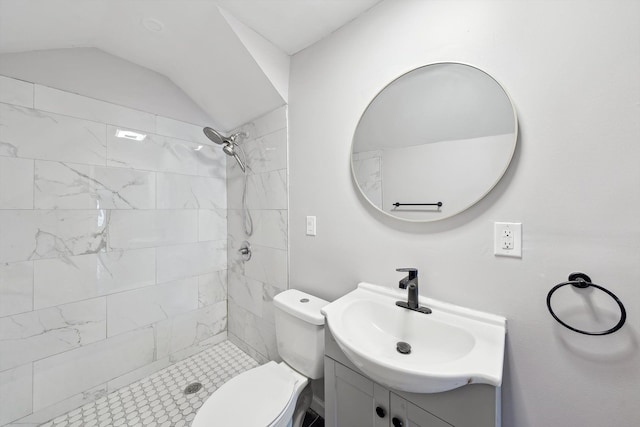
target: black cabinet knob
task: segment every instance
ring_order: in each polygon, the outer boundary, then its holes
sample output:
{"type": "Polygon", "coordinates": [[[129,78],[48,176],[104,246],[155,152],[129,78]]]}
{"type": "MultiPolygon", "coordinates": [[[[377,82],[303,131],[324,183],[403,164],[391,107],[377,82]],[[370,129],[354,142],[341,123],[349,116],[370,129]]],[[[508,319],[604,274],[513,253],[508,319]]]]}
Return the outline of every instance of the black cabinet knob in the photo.
{"type": "Polygon", "coordinates": [[[392,419],[392,423],[394,427],[403,427],[403,422],[400,418],[396,417],[393,417],[392,419]]]}
{"type": "Polygon", "coordinates": [[[386,412],[384,408],[380,406],[377,406],[376,409],[376,413],[380,418],[384,418],[386,416],[386,412]]]}

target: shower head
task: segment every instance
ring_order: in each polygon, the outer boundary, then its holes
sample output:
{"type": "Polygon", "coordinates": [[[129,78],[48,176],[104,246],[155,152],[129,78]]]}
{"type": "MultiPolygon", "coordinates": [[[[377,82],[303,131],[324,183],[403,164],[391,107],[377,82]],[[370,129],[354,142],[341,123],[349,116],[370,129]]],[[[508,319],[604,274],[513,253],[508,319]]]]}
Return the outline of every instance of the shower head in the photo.
{"type": "Polygon", "coordinates": [[[245,165],[243,161],[241,159],[236,151],[235,151],[239,146],[233,142],[226,142],[224,146],[223,147],[223,152],[229,156],[233,156],[236,160],[243,173],[246,171],[245,165]]]}
{"type": "Polygon", "coordinates": [[[206,137],[213,142],[219,145],[225,143],[226,138],[221,134],[217,131],[210,127],[204,127],[203,131],[206,137]]]}
{"type": "Polygon", "coordinates": [[[210,127],[204,127],[203,131],[205,135],[208,139],[217,144],[220,145],[227,143],[234,143],[237,138],[239,137],[243,138],[247,136],[245,132],[238,132],[227,137],[223,136],[220,132],[210,127]]]}
{"type": "Polygon", "coordinates": [[[235,149],[239,147],[235,140],[239,137],[246,137],[246,134],[242,132],[239,132],[226,137],[214,129],[206,126],[203,130],[204,134],[213,142],[219,145],[223,145],[223,152],[229,156],[231,156],[235,158],[243,173],[246,171],[245,165],[237,153],[235,149]]]}

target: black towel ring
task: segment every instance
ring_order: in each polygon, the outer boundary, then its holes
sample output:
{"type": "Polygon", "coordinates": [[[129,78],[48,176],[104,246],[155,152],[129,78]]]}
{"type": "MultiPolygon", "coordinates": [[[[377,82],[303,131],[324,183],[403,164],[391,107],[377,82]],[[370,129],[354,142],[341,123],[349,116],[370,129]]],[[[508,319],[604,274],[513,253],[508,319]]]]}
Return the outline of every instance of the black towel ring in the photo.
{"type": "Polygon", "coordinates": [[[626,320],[626,311],[624,306],[617,296],[610,291],[599,285],[592,283],[590,278],[586,274],[577,272],[579,273],[571,273],[568,278],[569,280],[561,283],[553,287],[549,292],[546,299],[547,307],[554,319],[562,325],[567,328],[578,333],[595,336],[607,335],[617,331],[623,326],[626,320]],[[551,307],[551,297],[556,290],[567,285],[571,285],[578,288],[594,287],[606,293],[618,304],[621,314],[620,320],[615,326],[608,330],[597,332],[584,331],[573,327],[560,320],[551,307]]]}

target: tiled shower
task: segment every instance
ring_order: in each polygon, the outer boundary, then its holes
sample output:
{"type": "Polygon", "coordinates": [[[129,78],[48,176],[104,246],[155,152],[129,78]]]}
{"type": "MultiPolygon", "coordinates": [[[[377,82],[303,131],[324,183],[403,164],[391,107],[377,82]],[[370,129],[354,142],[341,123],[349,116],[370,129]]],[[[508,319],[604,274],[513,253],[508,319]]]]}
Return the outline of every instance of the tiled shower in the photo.
{"type": "Polygon", "coordinates": [[[219,148],[207,142],[200,126],[31,83],[0,76],[0,400],[3,404],[0,426],[17,420],[33,424],[41,423],[102,396],[229,338],[258,361],[275,357],[275,346],[271,302],[273,295],[287,286],[286,107],[242,127],[248,135],[245,148],[250,160],[248,204],[255,224],[252,261],[241,264],[235,249],[243,237],[241,225],[241,176],[219,148]],[[119,129],[147,136],[141,141],[115,137],[119,129]],[[227,336],[227,298],[229,293],[229,332],[227,336]]]}
{"type": "Polygon", "coordinates": [[[288,288],[288,227],[287,108],[282,107],[240,128],[247,136],[242,144],[247,160],[247,195],[246,200],[249,214],[253,224],[253,233],[249,237],[245,231],[242,200],[243,184],[243,174],[235,161],[227,162],[228,196],[228,226],[229,240],[228,277],[229,339],[257,360],[263,362],[267,360],[279,360],[276,346],[272,300],[276,294],[288,288]],[[243,262],[237,251],[245,239],[251,244],[252,254],[250,261],[243,262]]]}

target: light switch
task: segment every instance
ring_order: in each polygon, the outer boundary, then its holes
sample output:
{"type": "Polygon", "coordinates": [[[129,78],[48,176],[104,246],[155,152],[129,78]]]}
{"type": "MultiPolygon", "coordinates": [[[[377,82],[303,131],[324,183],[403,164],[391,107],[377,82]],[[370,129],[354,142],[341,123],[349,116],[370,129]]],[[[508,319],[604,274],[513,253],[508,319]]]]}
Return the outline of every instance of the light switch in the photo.
{"type": "Polygon", "coordinates": [[[522,223],[512,223],[496,222],[494,225],[494,254],[497,256],[504,256],[522,258],[522,223]]]}
{"type": "Polygon", "coordinates": [[[311,236],[316,236],[316,216],[307,216],[306,219],[306,235],[311,236]]]}

